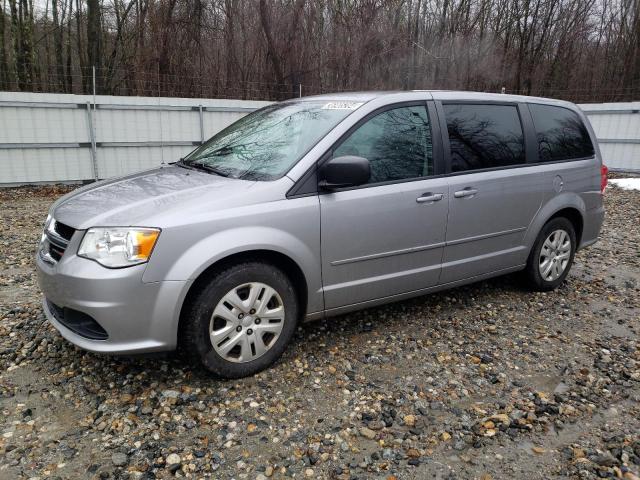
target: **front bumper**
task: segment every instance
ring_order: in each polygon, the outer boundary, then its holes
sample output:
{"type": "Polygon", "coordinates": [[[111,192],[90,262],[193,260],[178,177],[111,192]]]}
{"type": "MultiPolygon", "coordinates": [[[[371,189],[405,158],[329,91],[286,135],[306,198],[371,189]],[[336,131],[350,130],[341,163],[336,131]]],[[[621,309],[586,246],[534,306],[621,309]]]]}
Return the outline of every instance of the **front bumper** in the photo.
{"type": "Polygon", "coordinates": [[[180,308],[187,285],[185,281],[170,281],[143,283],[142,277],[146,264],[118,269],[108,269],[91,260],[75,256],[82,232],[76,232],[61,260],[53,264],[43,260],[40,253],[36,253],[36,265],[39,285],[45,297],[43,304],[45,315],[66,340],[84,349],[95,352],[128,354],[170,350],[175,349],[177,342],[177,332],[180,308]],[[91,317],[107,334],[105,339],[88,338],[71,329],[56,318],[51,303],[59,309],[71,309],[91,317]]]}

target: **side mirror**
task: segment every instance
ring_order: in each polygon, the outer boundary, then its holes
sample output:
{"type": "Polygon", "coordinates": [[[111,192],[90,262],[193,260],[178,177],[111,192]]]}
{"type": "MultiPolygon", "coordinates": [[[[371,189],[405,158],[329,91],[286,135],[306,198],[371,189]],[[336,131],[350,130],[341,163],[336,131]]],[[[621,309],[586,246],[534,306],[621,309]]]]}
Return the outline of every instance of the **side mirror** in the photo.
{"type": "Polygon", "coordinates": [[[369,161],[365,158],[357,156],[342,156],[330,159],[321,166],[319,170],[319,187],[326,190],[356,186],[368,182],[371,174],[369,161]]]}

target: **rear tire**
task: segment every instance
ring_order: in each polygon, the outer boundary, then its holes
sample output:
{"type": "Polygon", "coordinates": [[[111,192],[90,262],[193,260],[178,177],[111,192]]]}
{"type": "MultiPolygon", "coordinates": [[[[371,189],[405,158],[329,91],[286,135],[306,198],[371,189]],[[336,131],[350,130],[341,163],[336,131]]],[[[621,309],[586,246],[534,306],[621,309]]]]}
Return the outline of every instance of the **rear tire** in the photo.
{"type": "Polygon", "coordinates": [[[256,261],[231,265],[219,271],[193,295],[183,318],[181,346],[185,352],[197,357],[206,369],[224,378],[239,378],[252,375],[272,365],[283,353],[294,334],[300,312],[295,289],[286,274],[273,265],[256,261]]]}
{"type": "Polygon", "coordinates": [[[567,218],[558,217],[552,219],[545,224],[538,236],[530,254],[525,271],[525,275],[527,282],[532,289],[540,291],[549,291],[554,289],[564,282],[572,265],[576,249],[576,234],[572,223],[567,218]]]}

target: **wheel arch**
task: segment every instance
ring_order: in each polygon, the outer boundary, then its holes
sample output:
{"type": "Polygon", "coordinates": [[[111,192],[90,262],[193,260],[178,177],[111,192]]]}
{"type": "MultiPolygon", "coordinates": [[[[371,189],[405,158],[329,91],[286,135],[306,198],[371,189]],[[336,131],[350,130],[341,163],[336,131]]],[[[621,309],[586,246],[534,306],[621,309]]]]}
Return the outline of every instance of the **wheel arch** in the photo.
{"type": "MultiPolygon", "coordinates": [[[[232,253],[218,259],[201,271],[189,286],[180,307],[177,331],[177,336],[179,340],[185,320],[186,308],[189,303],[199,291],[205,285],[221,270],[235,264],[250,261],[266,263],[281,269],[291,280],[295,289],[302,319],[305,315],[308,307],[308,286],[306,276],[298,263],[289,256],[279,251],[266,249],[253,249],[232,253]]],[[[182,343],[178,341],[178,346],[182,343]]]]}
{"type": "Polygon", "coordinates": [[[538,236],[545,224],[553,218],[564,217],[568,219],[573,225],[576,233],[576,242],[579,249],[582,240],[582,236],[584,229],[584,221],[586,209],[584,202],[580,196],[571,192],[566,192],[553,198],[542,206],[535,217],[526,233],[525,239],[525,243],[528,247],[527,254],[528,258],[538,236]]]}
{"type": "Polygon", "coordinates": [[[584,218],[581,212],[577,209],[573,207],[569,207],[556,211],[544,224],[555,218],[560,218],[562,217],[568,219],[573,225],[576,237],[576,244],[578,249],[580,247],[584,225],[584,218]]]}

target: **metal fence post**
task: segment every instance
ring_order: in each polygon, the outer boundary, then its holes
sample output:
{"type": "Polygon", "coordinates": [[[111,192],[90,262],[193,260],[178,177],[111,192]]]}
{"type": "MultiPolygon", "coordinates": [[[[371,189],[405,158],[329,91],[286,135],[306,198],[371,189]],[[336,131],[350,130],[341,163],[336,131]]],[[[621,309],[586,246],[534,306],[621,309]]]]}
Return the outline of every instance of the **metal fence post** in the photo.
{"type": "Polygon", "coordinates": [[[203,106],[199,104],[199,115],[200,135],[200,143],[203,144],[205,139],[204,138],[204,132],[203,113],[203,106]]]}
{"type": "Polygon", "coordinates": [[[100,179],[99,178],[98,174],[97,153],[94,127],[93,123],[94,121],[90,102],[86,102],[87,121],[88,127],[89,139],[91,146],[91,155],[94,178],[96,180],[100,179]]]}

